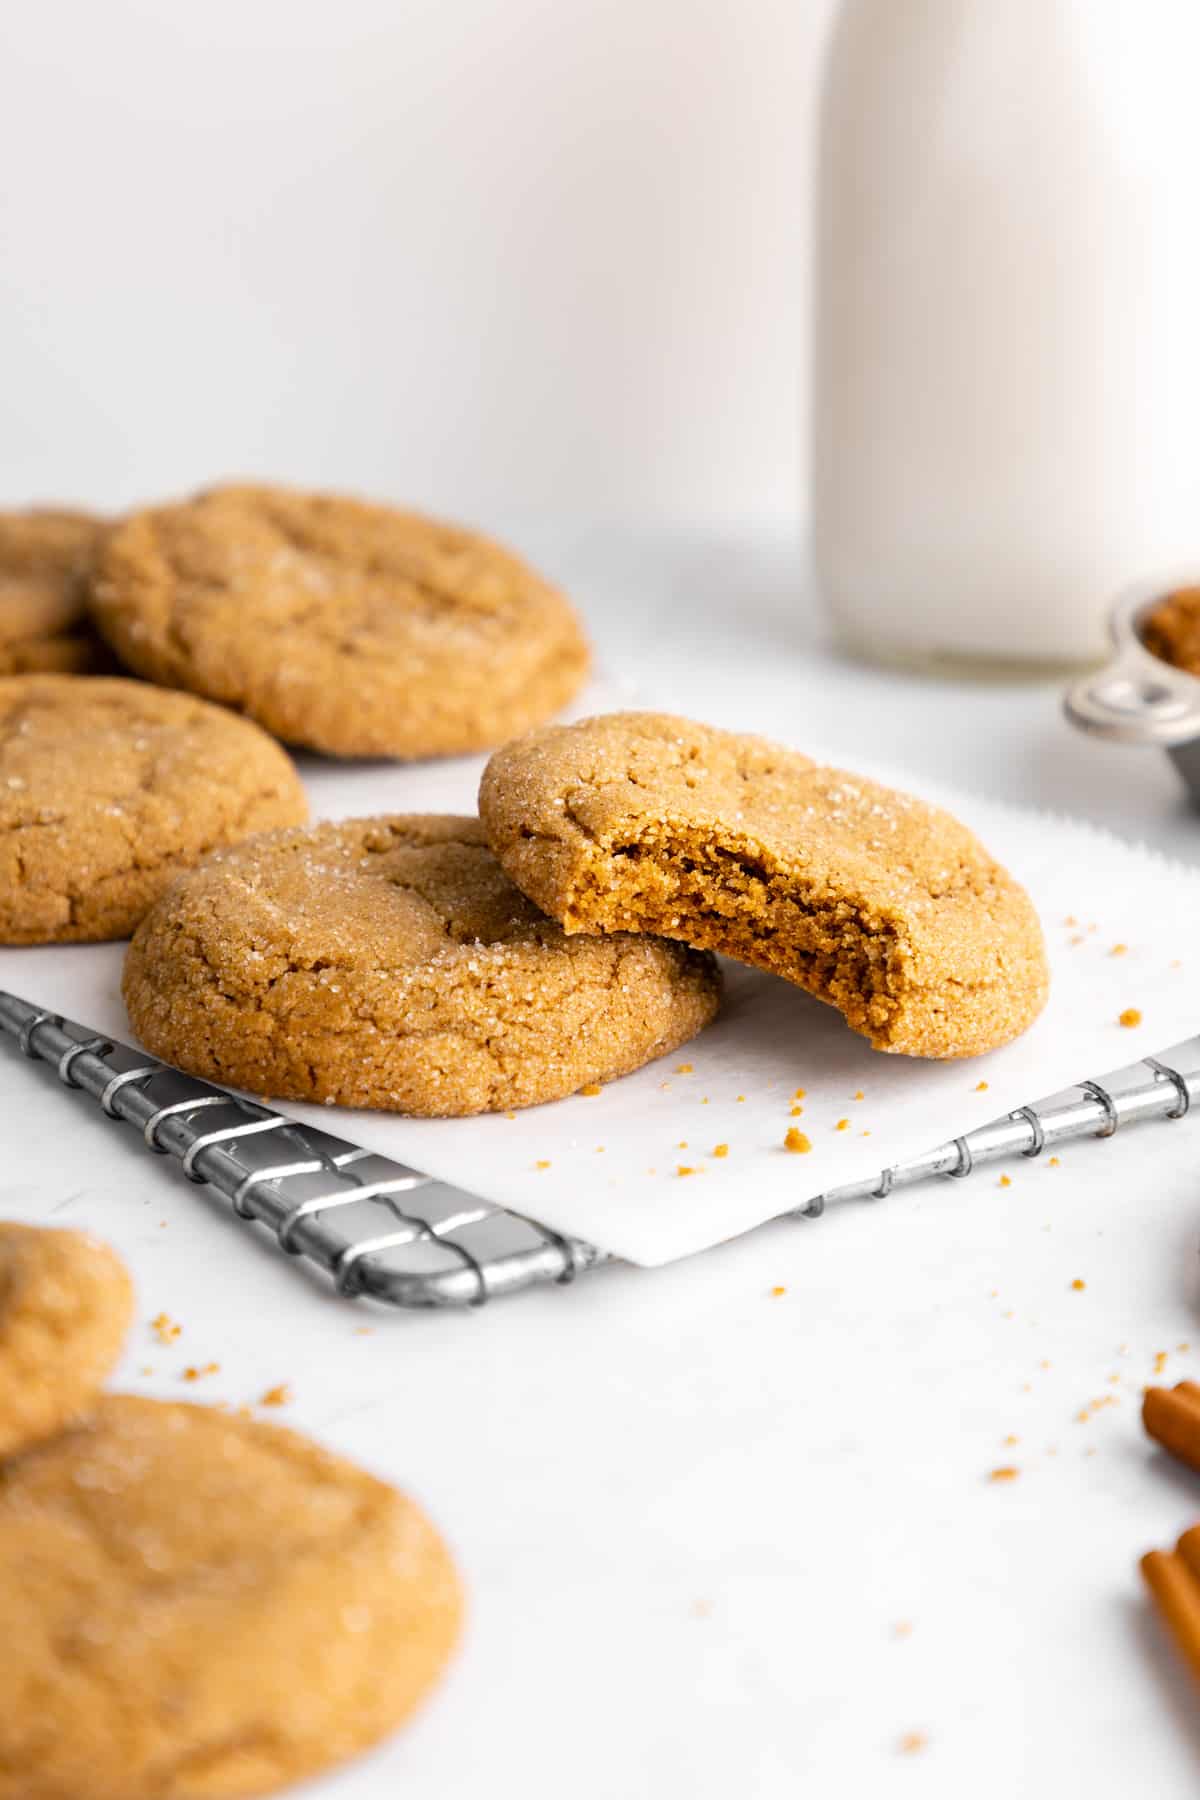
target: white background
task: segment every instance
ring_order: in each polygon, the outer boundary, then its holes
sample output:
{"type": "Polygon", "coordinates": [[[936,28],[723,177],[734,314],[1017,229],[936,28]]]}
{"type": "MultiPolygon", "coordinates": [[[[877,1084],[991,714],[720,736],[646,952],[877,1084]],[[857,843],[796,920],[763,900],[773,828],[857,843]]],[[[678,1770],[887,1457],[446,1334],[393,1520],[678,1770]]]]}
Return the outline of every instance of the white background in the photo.
{"type": "Polygon", "coordinates": [[[0,503],[54,494],[116,506],[243,471],[380,492],[488,523],[547,512],[610,517],[792,517],[800,502],[814,82],[832,0],[210,0],[198,7],[155,0],[42,0],[4,13],[0,47],[0,503]]]}

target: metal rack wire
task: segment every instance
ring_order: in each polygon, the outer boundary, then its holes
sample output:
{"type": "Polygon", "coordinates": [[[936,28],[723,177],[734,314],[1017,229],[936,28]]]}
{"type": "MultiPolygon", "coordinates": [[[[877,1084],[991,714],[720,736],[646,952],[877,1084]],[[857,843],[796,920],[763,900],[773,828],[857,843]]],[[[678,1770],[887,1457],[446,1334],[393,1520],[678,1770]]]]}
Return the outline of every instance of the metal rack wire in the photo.
{"type": "MultiPolygon", "coordinates": [[[[25,1056],[53,1066],[61,1083],[90,1096],[109,1118],[135,1126],[148,1150],[176,1158],[188,1180],[210,1184],[228,1200],[237,1216],[270,1229],[285,1252],[309,1258],[345,1296],[365,1295],[403,1308],[474,1305],[533,1285],[570,1282],[580,1273],[612,1260],[608,1253],[339,1138],[188,1075],[74,1021],[0,990],[0,1028],[25,1056]]],[[[1181,1120],[1200,1097],[1200,1038],[1177,1051],[1173,1067],[1153,1058],[1033,1104],[860,1182],[828,1191],[786,1217],[815,1219],[836,1202],[884,1199],[895,1190],[935,1176],[963,1179],[979,1164],[1018,1154],[1034,1158],[1056,1143],[1084,1136],[1107,1136],[1135,1120],[1181,1120]]]]}

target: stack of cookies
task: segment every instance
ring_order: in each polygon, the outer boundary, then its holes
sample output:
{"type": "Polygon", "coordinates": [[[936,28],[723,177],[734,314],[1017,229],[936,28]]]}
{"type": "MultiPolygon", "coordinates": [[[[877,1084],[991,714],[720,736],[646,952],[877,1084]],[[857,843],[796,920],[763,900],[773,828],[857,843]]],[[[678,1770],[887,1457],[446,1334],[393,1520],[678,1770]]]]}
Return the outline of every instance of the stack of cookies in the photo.
{"type": "Polygon", "coordinates": [[[576,693],[587,671],[587,645],[569,602],[511,553],[472,533],[387,507],[261,487],[229,487],[133,515],[101,535],[85,582],[88,613],[111,650],[142,680],[30,676],[0,682],[0,937],[11,944],[133,936],[123,986],[133,1028],[152,1052],[200,1076],[269,1096],[444,1117],[530,1106],[624,1074],[678,1048],[715,1017],[721,989],[715,952],[761,967],[833,1005],[877,1050],[937,1058],[978,1055],[1012,1039],[1035,1019],[1048,993],[1044,942],[1029,898],[966,829],[939,809],[763,741],[656,714],[621,713],[557,728],[543,722],[576,693]],[[305,828],[306,797],[281,742],[338,757],[419,758],[500,747],[484,772],[477,818],[399,815],[305,828]]]}

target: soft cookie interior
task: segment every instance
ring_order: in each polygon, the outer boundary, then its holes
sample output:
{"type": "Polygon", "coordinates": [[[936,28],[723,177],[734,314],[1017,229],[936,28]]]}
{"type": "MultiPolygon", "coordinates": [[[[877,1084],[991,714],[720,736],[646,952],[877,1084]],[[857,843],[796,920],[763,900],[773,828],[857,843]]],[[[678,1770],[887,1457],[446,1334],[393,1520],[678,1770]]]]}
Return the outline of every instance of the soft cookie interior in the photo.
{"type": "Polygon", "coordinates": [[[939,1057],[974,1055],[1022,1032],[1045,1004],[1047,980],[1040,926],[1025,893],[957,820],[915,799],[758,740],[655,715],[612,715],[580,725],[535,733],[492,758],[481,789],[481,814],[494,848],[515,882],[572,933],[651,932],[724,953],[782,976],[836,1008],[876,1049],[939,1057]]]}

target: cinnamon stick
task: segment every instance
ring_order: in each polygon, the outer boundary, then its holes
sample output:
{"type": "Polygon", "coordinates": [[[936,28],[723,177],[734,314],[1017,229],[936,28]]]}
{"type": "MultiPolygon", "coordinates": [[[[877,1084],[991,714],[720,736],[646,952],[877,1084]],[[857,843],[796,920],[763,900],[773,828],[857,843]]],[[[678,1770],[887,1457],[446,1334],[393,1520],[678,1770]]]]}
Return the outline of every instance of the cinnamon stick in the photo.
{"type": "MultiPolygon", "coordinates": [[[[1189,1560],[1178,1552],[1150,1551],[1141,1560],[1141,1570],[1161,1616],[1195,1676],[1200,1680],[1200,1589],[1189,1560]]],[[[1185,1538],[1194,1536],[1196,1528],[1185,1534],[1185,1538]]],[[[1200,1552],[1200,1542],[1195,1548],[1200,1552]]]]}
{"type": "Polygon", "coordinates": [[[1200,1384],[1184,1380],[1173,1388],[1151,1387],[1146,1390],[1143,1402],[1143,1422],[1147,1433],[1173,1455],[1200,1473],[1200,1384]]]}

